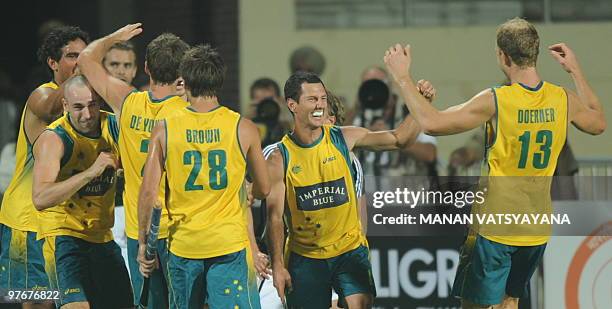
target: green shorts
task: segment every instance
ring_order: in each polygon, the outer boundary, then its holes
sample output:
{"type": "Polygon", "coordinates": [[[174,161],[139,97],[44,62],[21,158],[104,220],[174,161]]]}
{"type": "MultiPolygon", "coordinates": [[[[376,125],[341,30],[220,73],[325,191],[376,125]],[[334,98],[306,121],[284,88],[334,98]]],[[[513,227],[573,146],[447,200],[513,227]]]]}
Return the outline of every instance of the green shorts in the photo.
{"type": "Polygon", "coordinates": [[[172,292],[173,297],[170,308],[179,309],[201,308],[205,302],[211,308],[238,308],[243,309],[260,308],[260,302],[255,271],[252,265],[252,258],[247,248],[237,252],[213,258],[199,259],[190,259],[177,256],[170,252],[168,267],[169,277],[169,287],[172,292]]]}
{"type": "Polygon", "coordinates": [[[0,224],[0,289],[5,290],[17,289],[34,290],[45,290],[49,288],[49,281],[44,267],[43,248],[44,240],[36,240],[36,233],[11,229],[10,227],[0,224]]]}
{"type": "MultiPolygon", "coordinates": [[[[167,284],[167,264],[168,258],[167,243],[167,239],[158,239],[157,249],[159,268],[153,271],[150,277],[149,294],[147,308],[152,309],[165,309],[169,308],[169,298],[167,284]]],[[[132,288],[134,292],[134,305],[138,306],[140,302],[140,297],[144,282],[143,277],[139,270],[139,264],[137,260],[138,250],[138,240],[132,239],[127,237],[128,263],[130,270],[130,276],[132,288]]]]}
{"type": "Polygon", "coordinates": [[[292,281],[292,290],[287,296],[287,301],[290,308],[327,309],[331,306],[332,287],[339,296],[339,301],[348,296],[356,294],[370,294],[374,297],[376,293],[369,257],[369,249],[365,246],[361,246],[355,249],[329,259],[317,259],[305,257],[291,252],[288,261],[288,268],[292,281]]]}
{"type": "Polygon", "coordinates": [[[536,246],[513,246],[497,243],[478,235],[468,237],[461,250],[459,264],[451,295],[465,299],[475,304],[486,306],[500,304],[505,295],[516,298],[522,298],[528,294],[527,287],[531,277],[539,264],[547,244],[536,246]]]}
{"type": "Polygon", "coordinates": [[[45,265],[49,278],[51,289],[56,289],[60,291],[60,300],[55,302],[58,307],[69,303],[80,302],[89,302],[91,308],[127,308],[133,306],[133,298],[128,273],[119,246],[113,241],[105,243],[93,243],[71,236],[46,236],[43,250],[45,265]]]}

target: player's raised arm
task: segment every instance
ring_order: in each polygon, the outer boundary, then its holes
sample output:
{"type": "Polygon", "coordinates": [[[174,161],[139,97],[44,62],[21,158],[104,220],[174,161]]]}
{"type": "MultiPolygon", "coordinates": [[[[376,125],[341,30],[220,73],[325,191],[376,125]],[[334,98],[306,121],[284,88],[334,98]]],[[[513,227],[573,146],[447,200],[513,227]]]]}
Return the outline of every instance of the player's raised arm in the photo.
{"type": "Polygon", "coordinates": [[[81,73],[85,75],[95,90],[111,107],[118,117],[121,111],[121,106],[125,98],[134,88],[123,81],[114,77],[107,72],[102,63],[103,59],[107,52],[115,43],[128,40],[142,32],[141,23],[127,25],[119,29],[113,33],[92,42],[80,54],[78,58],[77,63],[81,73]]]}
{"type": "Polygon", "coordinates": [[[449,108],[445,110],[440,111],[427,102],[427,100],[418,90],[410,74],[411,56],[411,51],[410,46],[402,47],[399,43],[385,51],[384,61],[389,71],[400,88],[402,96],[410,111],[412,116],[419,124],[424,132],[430,135],[446,135],[459,133],[473,129],[486,122],[495,114],[494,95],[491,90],[485,90],[475,96],[466,102],[449,108]]]}
{"type": "MultiPolygon", "coordinates": [[[[403,149],[415,143],[418,134],[421,132],[421,128],[418,124],[411,116],[407,116],[397,128],[393,130],[377,131],[370,131],[369,129],[358,127],[342,127],[342,131],[349,149],[358,148],[374,151],[382,151],[403,149]]],[[[415,87],[416,91],[422,95],[429,104],[435,98],[435,90],[430,81],[420,80],[415,87]]]]}
{"type": "Polygon", "coordinates": [[[285,231],[283,218],[285,205],[284,165],[282,156],[279,150],[275,150],[270,155],[266,161],[268,170],[270,174],[271,187],[270,192],[266,200],[268,229],[267,234],[271,255],[274,285],[281,300],[285,303],[285,289],[291,289],[291,277],[288,271],[285,267],[283,259],[283,245],[285,241],[285,231]]]}
{"type": "Polygon", "coordinates": [[[579,64],[575,53],[564,43],[558,43],[548,47],[550,53],[556,61],[560,63],[564,70],[569,73],[573,80],[577,91],[577,93],[571,90],[566,89],[568,97],[569,121],[580,130],[590,134],[597,135],[603,133],[606,127],[606,122],[602,105],[597,96],[590,86],[579,64]]]}
{"type": "Polygon", "coordinates": [[[261,146],[261,140],[257,128],[253,122],[249,119],[241,118],[239,126],[239,131],[240,141],[245,144],[242,148],[245,152],[248,170],[249,173],[253,180],[252,187],[252,192],[255,198],[262,200],[266,198],[270,191],[270,181],[267,168],[266,167],[266,162],[263,156],[261,146]]]}
{"type": "Polygon", "coordinates": [[[35,143],[33,152],[34,156],[33,186],[32,195],[34,204],[37,210],[43,210],[57,205],[67,200],[79,190],[93,179],[103,173],[105,169],[109,167],[116,168],[118,163],[116,157],[109,153],[104,152],[100,154],[94,164],[86,170],[75,175],[61,182],[56,182],[60,169],[61,160],[64,154],[64,146],[60,137],[55,133],[51,131],[47,131],[42,133],[35,143]]]}

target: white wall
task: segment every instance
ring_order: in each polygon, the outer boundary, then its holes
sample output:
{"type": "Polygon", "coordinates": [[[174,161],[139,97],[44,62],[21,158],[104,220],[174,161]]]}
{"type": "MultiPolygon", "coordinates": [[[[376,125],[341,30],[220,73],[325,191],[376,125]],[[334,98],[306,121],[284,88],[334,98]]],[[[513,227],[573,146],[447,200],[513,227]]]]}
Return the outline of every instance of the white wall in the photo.
{"type": "MultiPolygon", "coordinates": [[[[441,108],[460,103],[485,88],[493,86],[503,80],[503,75],[497,66],[494,53],[496,25],[452,28],[395,28],[377,29],[296,31],[294,1],[288,0],[245,0],[240,2],[240,70],[241,96],[243,107],[248,101],[249,84],[258,77],[267,76],[277,80],[282,88],[289,74],[289,58],[292,50],[305,45],[313,46],[324,54],[327,64],[322,79],[329,88],[353,102],[359,85],[359,76],[364,67],[373,64],[383,65],[382,58],[385,49],[392,44],[398,42],[411,44],[413,48],[413,76],[431,80],[438,90],[438,98],[435,105],[441,108]]],[[[591,84],[599,95],[606,109],[608,123],[612,122],[612,23],[567,24],[537,25],[541,40],[540,73],[544,79],[564,86],[573,87],[569,77],[546,52],[545,47],[563,40],[575,50],[591,84]]],[[[612,128],[599,137],[587,136],[572,128],[569,141],[578,157],[612,157],[612,128]]],[[[465,142],[467,134],[439,138],[439,154],[445,161],[451,151],[465,142]]]]}

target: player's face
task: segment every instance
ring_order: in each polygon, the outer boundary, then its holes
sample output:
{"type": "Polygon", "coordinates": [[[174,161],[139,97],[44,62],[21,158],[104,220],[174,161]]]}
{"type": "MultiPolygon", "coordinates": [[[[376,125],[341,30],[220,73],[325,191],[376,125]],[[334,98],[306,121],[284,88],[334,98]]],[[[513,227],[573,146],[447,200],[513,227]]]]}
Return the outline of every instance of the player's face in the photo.
{"type": "Polygon", "coordinates": [[[71,123],[79,132],[92,134],[98,132],[100,128],[100,110],[99,99],[89,87],[72,87],[67,95],[65,95],[64,102],[64,108],[69,114],[71,123]]]}
{"type": "Polygon", "coordinates": [[[302,91],[298,104],[293,104],[293,110],[296,116],[296,122],[300,122],[314,129],[323,126],[327,119],[326,109],[327,107],[327,94],[324,86],[320,83],[303,83],[301,86],[302,91]]]}
{"type": "Polygon", "coordinates": [[[58,62],[52,61],[51,67],[54,72],[54,80],[60,83],[66,80],[73,75],[76,68],[77,59],[80,53],[86,46],[85,42],[81,39],[77,39],[70,42],[62,48],[62,56],[58,62]]]}
{"type": "Polygon", "coordinates": [[[114,48],[108,51],[105,57],[104,61],[104,65],[106,69],[112,76],[122,80],[130,85],[136,74],[137,69],[135,61],[135,55],[133,51],[122,50],[114,48]]]}

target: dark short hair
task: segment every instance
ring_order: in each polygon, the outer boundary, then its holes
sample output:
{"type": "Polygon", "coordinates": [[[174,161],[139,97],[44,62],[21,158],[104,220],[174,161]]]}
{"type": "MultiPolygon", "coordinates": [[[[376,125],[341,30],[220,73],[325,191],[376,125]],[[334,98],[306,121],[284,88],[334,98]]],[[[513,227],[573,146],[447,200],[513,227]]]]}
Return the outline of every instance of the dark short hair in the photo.
{"type": "Polygon", "coordinates": [[[291,75],[288,79],[285,84],[284,89],[285,100],[292,99],[298,102],[300,97],[302,93],[301,85],[304,83],[321,83],[325,87],[323,83],[319,77],[315,74],[310,72],[301,71],[297,71],[291,75]]]}
{"type": "Polygon", "coordinates": [[[79,39],[83,40],[87,45],[89,42],[89,35],[84,31],[78,27],[74,26],[61,26],[56,28],[55,28],[48,33],[44,39],[42,44],[39,49],[37,54],[39,61],[45,64],[47,63],[47,59],[50,58],[56,61],[60,60],[62,56],[62,48],[72,41],[79,39]]]}
{"type": "Polygon", "coordinates": [[[147,63],[147,67],[152,80],[157,83],[166,84],[172,84],[179,76],[178,72],[182,57],[189,48],[189,45],[177,36],[170,33],[163,33],[153,40],[147,45],[145,59],[147,63]]]}
{"type": "Polygon", "coordinates": [[[253,82],[250,88],[250,98],[252,99],[254,95],[255,90],[260,89],[273,89],[275,96],[280,97],[280,88],[278,84],[273,80],[269,78],[265,77],[257,79],[253,82]]]}
{"type": "Polygon", "coordinates": [[[511,58],[512,62],[521,67],[534,67],[536,64],[539,51],[539,37],[534,25],[523,19],[517,17],[506,22],[499,26],[497,30],[496,39],[498,48],[502,50],[504,54],[511,58]]]}
{"type": "Polygon", "coordinates": [[[222,58],[216,50],[207,44],[205,45],[198,45],[188,50],[182,58],[180,66],[180,73],[185,82],[185,87],[194,97],[203,96],[217,96],[218,91],[223,87],[226,68],[222,58]]]}

